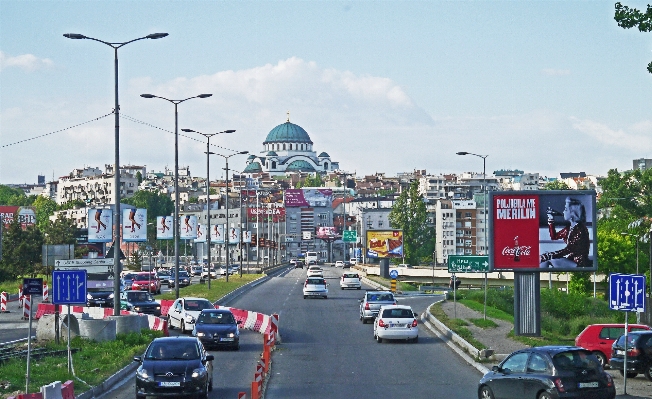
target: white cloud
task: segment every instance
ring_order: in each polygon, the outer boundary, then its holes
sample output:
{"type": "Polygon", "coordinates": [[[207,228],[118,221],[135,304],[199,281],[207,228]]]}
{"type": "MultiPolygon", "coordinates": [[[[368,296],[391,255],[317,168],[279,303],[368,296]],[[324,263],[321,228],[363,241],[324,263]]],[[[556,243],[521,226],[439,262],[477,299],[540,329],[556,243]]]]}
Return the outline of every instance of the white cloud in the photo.
{"type": "Polygon", "coordinates": [[[652,147],[652,141],[649,136],[650,126],[650,122],[635,124],[632,130],[637,133],[631,133],[621,129],[614,130],[605,124],[590,120],[581,120],[577,118],[571,118],[573,128],[583,133],[593,139],[607,146],[625,149],[632,151],[638,151],[649,152],[652,147]],[[646,131],[649,134],[641,134],[646,131]]]}
{"type": "Polygon", "coordinates": [[[53,63],[50,59],[46,58],[39,58],[31,54],[26,54],[15,56],[10,56],[0,51],[0,71],[7,68],[16,67],[30,72],[38,69],[51,67],[53,63]]]}
{"type": "Polygon", "coordinates": [[[571,74],[571,71],[568,69],[561,69],[545,68],[547,69],[542,69],[541,72],[543,75],[550,76],[567,76],[571,74]]]}

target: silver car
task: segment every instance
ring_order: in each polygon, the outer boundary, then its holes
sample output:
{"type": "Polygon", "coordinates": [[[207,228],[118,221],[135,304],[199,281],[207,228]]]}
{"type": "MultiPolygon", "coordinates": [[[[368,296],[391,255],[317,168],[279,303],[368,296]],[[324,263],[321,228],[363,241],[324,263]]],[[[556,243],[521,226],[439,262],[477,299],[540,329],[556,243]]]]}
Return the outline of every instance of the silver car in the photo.
{"type": "Polygon", "coordinates": [[[322,297],[326,299],[328,295],[328,290],[326,281],[323,277],[319,276],[309,276],[306,280],[304,284],[303,291],[303,295],[304,299],[311,297],[322,297]]]}
{"type": "Polygon", "coordinates": [[[360,320],[365,324],[369,321],[374,319],[377,316],[381,306],[388,305],[396,305],[397,303],[393,293],[388,291],[367,291],[364,296],[360,301],[360,320]]]}

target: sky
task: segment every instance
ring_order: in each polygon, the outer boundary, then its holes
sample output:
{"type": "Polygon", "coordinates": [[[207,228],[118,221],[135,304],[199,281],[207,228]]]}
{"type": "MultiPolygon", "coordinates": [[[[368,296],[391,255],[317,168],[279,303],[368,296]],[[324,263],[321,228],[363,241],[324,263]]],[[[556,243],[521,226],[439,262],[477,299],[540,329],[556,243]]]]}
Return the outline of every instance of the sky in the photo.
{"type": "MultiPolygon", "coordinates": [[[[65,39],[64,33],[77,33],[108,42],[125,42],[164,31],[169,37],[132,42],[119,49],[120,164],[142,165],[157,172],[174,166],[174,106],[165,100],[140,98],[144,92],[178,101],[207,92],[213,97],[189,100],[178,105],[178,126],[208,134],[235,128],[236,133],[213,136],[210,151],[227,156],[242,150],[259,155],[268,132],[288,118],[308,132],[318,153],[326,151],[342,170],[363,175],[383,172],[390,176],[419,169],[432,174],[483,171],[480,157],[455,155],[459,150],[485,156],[487,173],[503,169],[516,169],[551,177],[570,171],[604,176],[610,169],[631,170],[633,159],[652,158],[652,76],[645,68],[652,59],[652,34],[619,28],[614,20],[614,2],[592,1],[80,1],[67,0],[30,1],[0,0],[0,184],[36,183],[38,174],[50,181],[69,174],[74,168],[103,167],[114,162],[114,49],[97,41],[65,39]]],[[[196,176],[206,175],[206,141],[202,135],[179,132],[179,164],[196,176]]],[[[216,156],[211,159],[211,178],[223,177],[224,158],[216,156]]],[[[243,170],[247,155],[230,157],[229,169],[243,170]]],[[[646,2],[624,0],[623,4],[645,10],[646,2]]]]}

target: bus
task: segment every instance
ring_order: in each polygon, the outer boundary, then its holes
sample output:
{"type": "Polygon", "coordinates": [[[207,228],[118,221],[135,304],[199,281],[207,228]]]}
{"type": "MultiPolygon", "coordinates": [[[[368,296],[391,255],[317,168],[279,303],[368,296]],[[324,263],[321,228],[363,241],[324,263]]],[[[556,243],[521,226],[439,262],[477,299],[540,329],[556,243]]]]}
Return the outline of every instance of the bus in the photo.
{"type": "Polygon", "coordinates": [[[317,252],[307,251],[305,257],[306,265],[317,264],[318,262],[318,257],[317,252]]]}

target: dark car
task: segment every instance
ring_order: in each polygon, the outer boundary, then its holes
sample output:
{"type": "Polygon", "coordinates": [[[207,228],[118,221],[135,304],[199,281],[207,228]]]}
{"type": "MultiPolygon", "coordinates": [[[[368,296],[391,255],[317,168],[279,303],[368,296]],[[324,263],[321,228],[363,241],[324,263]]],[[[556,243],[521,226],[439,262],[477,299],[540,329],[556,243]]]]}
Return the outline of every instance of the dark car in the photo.
{"type": "Polygon", "coordinates": [[[160,281],[161,285],[166,285],[170,288],[169,282],[171,275],[172,277],[172,273],[170,270],[166,269],[161,269],[157,271],[157,275],[160,281]]]}
{"type": "MultiPolygon", "coordinates": [[[[592,351],[602,363],[603,367],[608,364],[608,360],[611,355],[613,343],[625,332],[625,324],[593,324],[588,326],[575,338],[575,345],[592,351]]],[[[646,330],[650,330],[650,326],[639,324],[628,324],[628,332],[646,330]]]]}
{"type": "Polygon", "coordinates": [[[147,396],[166,397],[180,397],[185,396],[206,399],[213,386],[213,364],[214,356],[207,353],[200,341],[194,337],[170,337],[156,338],[150,343],[143,356],[134,357],[134,361],[139,362],[140,366],[136,369],[136,399],[143,399],[147,396]]]}
{"type": "Polygon", "coordinates": [[[121,284],[125,291],[126,290],[131,290],[132,288],[133,281],[134,277],[134,274],[130,273],[126,273],[121,279],[121,284]]]}
{"type": "Polygon", "coordinates": [[[192,335],[198,337],[205,347],[214,347],[225,346],[238,351],[240,346],[239,341],[239,327],[240,322],[236,322],[235,318],[231,311],[227,309],[203,309],[198,317],[192,335]]]}
{"type": "Polygon", "coordinates": [[[294,264],[294,269],[299,268],[303,269],[304,263],[302,260],[296,260],[294,264]]]}
{"type": "MultiPolygon", "coordinates": [[[[179,270],[178,279],[179,283],[179,287],[185,287],[190,285],[191,277],[189,273],[187,271],[183,270],[179,270]]],[[[168,288],[169,287],[175,287],[175,276],[173,272],[172,274],[169,278],[168,288]]]]}
{"type": "Polygon", "coordinates": [[[580,347],[570,346],[543,346],[520,350],[513,353],[483,376],[479,383],[478,390],[478,399],[519,399],[528,398],[547,399],[572,398],[613,399],[616,395],[615,385],[611,376],[605,372],[596,356],[592,352],[580,347]]]}
{"type": "Polygon", "coordinates": [[[137,291],[132,290],[128,291],[121,292],[121,309],[158,316],[161,316],[161,308],[160,304],[156,302],[150,294],[144,291],[137,291]]]}
{"type": "Polygon", "coordinates": [[[86,303],[88,307],[96,306],[105,307],[113,307],[114,303],[114,294],[113,290],[99,289],[100,290],[92,289],[87,289],[87,298],[86,303]]]}
{"type": "MultiPolygon", "coordinates": [[[[628,333],[627,338],[627,377],[634,377],[638,374],[644,374],[647,379],[652,381],[652,331],[637,331],[628,333]]],[[[625,335],[623,335],[614,342],[612,349],[612,356],[610,360],[611,367],[618,370],[624,375],[625,335]]]]}

